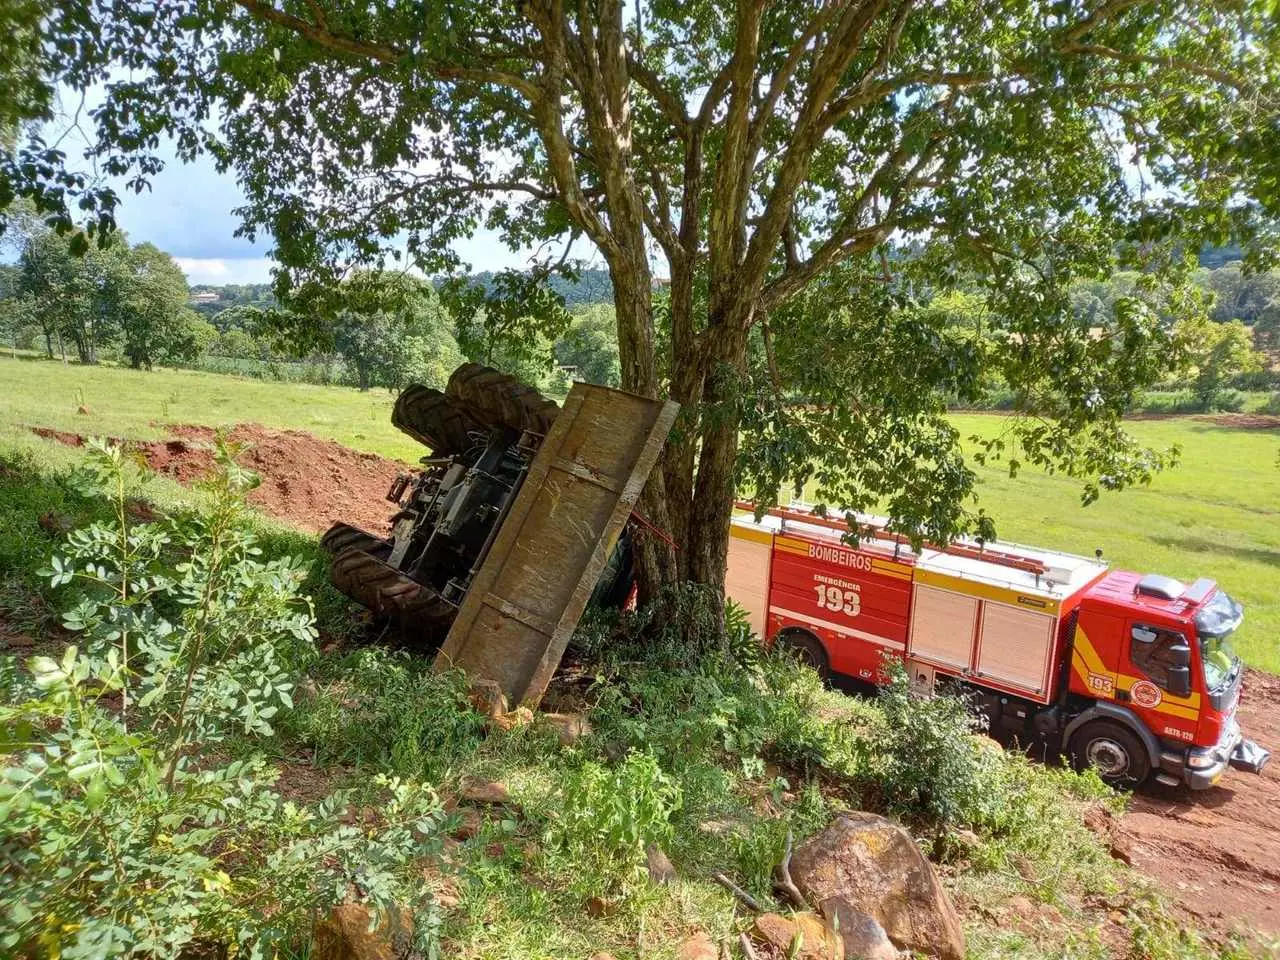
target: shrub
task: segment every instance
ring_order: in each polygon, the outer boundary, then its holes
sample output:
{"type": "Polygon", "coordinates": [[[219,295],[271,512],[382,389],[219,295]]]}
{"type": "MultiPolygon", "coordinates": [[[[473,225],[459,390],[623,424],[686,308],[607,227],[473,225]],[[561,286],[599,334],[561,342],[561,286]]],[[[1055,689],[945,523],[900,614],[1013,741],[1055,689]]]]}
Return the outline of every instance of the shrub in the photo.
{"type": "Polygon", "coordinates": [[[262,958],[303,939],[316,911],[346,897],[348,885],[358,881],[368,900],[387,909],[406,894],[397,872],[403,863],[433,850],[443,812],[433,791],[384,778],[378,781],[386,796],[376,829],[343,824],[346,797],[339,794],[310,809],[285,801],[271,787],[276,775],[259,759],[200,769],[173,768],[173,743],[158,733],[128,730],[121,716],[104,707],[105,698],[126,689],[127,672],[113,649],[97,664],[69,646],[60,661],[35,657],[32,666],[40,696],[12,706],[0,706],[0,726],[14,757],[0,772],[0,872],[5,892],[0,897],[0,953],[68,957],[105,957],[131,954],[172,958],[200,948],[262,958]]]}
{"type": "Polygon", "coordinates": [[[306,569],[291,557],[264,562],[246,520],[243,494],[257,484],[257,476],[235,465],[234,450],[219,440],[217,472],[205,485],[212,498],[207,514],[192,513],[159,523],[131,523],[127,492],[128,460],[121,448],[91,441],[88,481],[107,488],[115,517],[70,532],[63,553],[54,555],[47,571],[51,584],[72,593],[74,601],[63,613],[63,626],[82,636],[86,658],[96,666],[114,652],[126,677],[120,688],[122,721],[172,730],[175,763],[181,763],[186,742],[216,742],[235,729],[247,734],[271,734],[270,719],[283,707],[292,706],[293,670],[312,654],[315,632],[308,602],[296,593],[306,569]]]}
{"type": "Polygon", "coordinates": [[[908,673],[897,659],[886,659],[887,684],[881,688],[877,701],[885,719],[880,762],[874,766],[876,785],[885,806],[898,816],[937,824],[973,823],[982,819],[993,798],[991,786],[1000,762],[999,747],[975,739],[978,723],[961,697],[945,694],[922,698],[912,692],[908,673]]]}
{"type": "MultiPolygon", "coordinates": [[[[69,646],[59,658],[35,657],[24,677],[7,661],[0,685],[0,954],[77,958],[134,955],[174,957],[196,953],[267,956],[299,946],[317,912],[354,891],[381,909],[406,901],[417,908],[429,905],[423,879],[406,870],[407,862],[436,848],[442,809],[433,791],[386,777],[377,781],[381,802],[375,825],[345,824],[346,795],[303,808],[272,790],[275,774],[259,756],[236,758],[207,749],[221,739],[227,752],[271,734],[276,716],[291,709],[296,673],[310,655],[314,633],[307,604],[296,595],[299,567],[293,560],[262,561],[245,521],[242,494],[254,481],[222,446],[208,514],[138,526],[130,522],[127,493],[129,464],[119,449],[96,443],[89,452],[93,483],[106,488],[113,517],[73,532],[47,573],[68,599],[63,621],[83,638],[83,647],[69,646]]],[[[421,949],[436,950],[429,910],[418,928],[421,949]]]]}
{"type": "Polygon", "coordinates": [[[682,793],[678,782],[662,770],[656,758],[649,752],[632,751],[613,768],[589,760],[568,773],[562,792],[561,814],[550,830],[551,843],[573,857],[584,878],[604,885],[619,884],[625,886],[645,874],[647,845],[669,846],[672,835],[672,817],[681,807],[682,793]]]}

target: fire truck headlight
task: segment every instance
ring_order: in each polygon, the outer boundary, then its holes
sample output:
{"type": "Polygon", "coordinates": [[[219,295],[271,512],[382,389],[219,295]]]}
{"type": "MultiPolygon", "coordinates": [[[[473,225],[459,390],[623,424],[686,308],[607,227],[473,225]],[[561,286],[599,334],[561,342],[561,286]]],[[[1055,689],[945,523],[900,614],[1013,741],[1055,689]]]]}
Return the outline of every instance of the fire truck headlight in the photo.
{"type": "Polygon", "coordinates": [[[1216,757],[1211,753],[1200,753],[1192,752],[1188,754],[1186,762],[1187,766],[1193,769],[1206,769],[1213,766],[1218,762],[1216,757]]]}

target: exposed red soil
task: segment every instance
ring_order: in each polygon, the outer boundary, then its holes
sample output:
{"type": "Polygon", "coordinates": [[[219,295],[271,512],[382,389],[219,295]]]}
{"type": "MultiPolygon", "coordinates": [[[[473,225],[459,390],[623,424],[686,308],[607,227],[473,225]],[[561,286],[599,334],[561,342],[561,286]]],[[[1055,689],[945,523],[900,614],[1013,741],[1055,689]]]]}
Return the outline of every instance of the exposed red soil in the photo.
{"type": "Polygon", "coordinates": [[[1234,413],[1206,416],[1198,419],[1205,419],[1222,426],[1244,429],[1280,429],[1280,415],[1234,413]]]}
{"type": "MultiPolygon", "coordinates": [[[[1280,763],[1272,761],[1261,776],[1231,770],[1214,789],[1194,794],[1182,788],[1148,787],[1133,797],[1129,812],[1118,822],[1117,835],[1134,867],[1153,878],[1187,913],[1220,932],[1235,932],[1270,943],[1280,936],[1280,773],[1280,763]]],[[[1280,748],[1280,678],[1252,671],[1247,675],[1238,716],[1245,735],[1270,748],[1280,748]]]]}
{"type": "MultiPolygon", "coordinates": [[[[377,533],[386,532],[393,507],[384,498],[396,475],[405,469],[405,464],[369,453],[362,453],[302,431],[270,429],[256,424],[241,424],[229,433],[228,440],[245,448],[237,462],[260,475],[262,484],[248,494],[248,500],[266,513],[302,530],[321,532],[339,519],[377,533]]],[[[130,449],[142,453],[151,469],[173,477],[183,484],[191,484],[209,475],[214,465],[214,430],[205,426],[170,426],[171,438],[161,441],[124,441],[130,449]]],[[[32,427],[34,434],[73,446],[82,446],[86,439],[78,434],[42,427],[32,427]]]]}

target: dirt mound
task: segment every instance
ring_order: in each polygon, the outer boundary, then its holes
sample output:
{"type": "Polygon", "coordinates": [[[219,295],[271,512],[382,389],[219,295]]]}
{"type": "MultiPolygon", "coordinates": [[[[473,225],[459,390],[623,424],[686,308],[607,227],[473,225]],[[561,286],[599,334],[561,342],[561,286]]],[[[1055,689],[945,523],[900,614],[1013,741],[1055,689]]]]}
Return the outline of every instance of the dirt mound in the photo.
{"type": "MultiPolygon", "coordinates": [[[[260,475],[262,484],[248,495],[249,501],[265,512],[299,529],[320,532],[339,519],[378,533],[385,532],[394,507],[384,498],[396,475],[407,468],[402,463],[373,454],[358,452],[302,431],[270,429],[256,424],[241,424],[229,433],[228,440],[245,448],[237,462],[260,475]]],[[[124,441],[130,449],[142,454],[151,468],[189,485],[208,475],[214,466],[214,429],[199,426],[171,426],[171,438],[161,441],[124,441]]],[[[31,428],[37,435],[73,446],[83,446],[84,436],[44,427],[31,428]]]]}
{"type": "MultiPolygon", "coordinates": [[[[1221,932],[1235,931],[1270,942],[1280,933],[1280,834],[1276,826],[1280,802],[1280,765],[1273,761],[1260,776],[1230,770],[1216,788],[1194,795],[1184,789],[1151,787],[1134,796],[1129,811],[1119,822],[1119,834],[1125,838],[1134,866],[1156,880],[1188,913],[1221,932]]],[[[1245,734],[1268,748],[1280,747],[1280,678],[1253,671],[1248,672],[1238,717],[1245,734]]]]}
{"type": "Polygon", "coordinates": [[[1234,413],[1209,416],[1196,419],[1205,419],[1222,426],[1244,429],[1280,429],[1280,416],[1275,415],[1234,413]]]}

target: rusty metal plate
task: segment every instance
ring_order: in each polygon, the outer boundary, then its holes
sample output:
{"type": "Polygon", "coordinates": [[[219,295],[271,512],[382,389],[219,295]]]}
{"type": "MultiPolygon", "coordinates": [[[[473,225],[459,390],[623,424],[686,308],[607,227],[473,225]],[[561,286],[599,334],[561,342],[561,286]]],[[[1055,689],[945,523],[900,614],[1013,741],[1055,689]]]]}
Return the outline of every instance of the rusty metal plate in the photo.
{"type": "Polygon", "coordinates": [[[497,681],[511,704],[536,705],[543,695],[606,562],[664,444],[680,405],[673,402],[654,400],[603,387],[578,383],[572,387],[560,412],[531,465],[527,477],[461,607],[435,663],[437,669],[460,667],[473,678],[497,681]]]}

